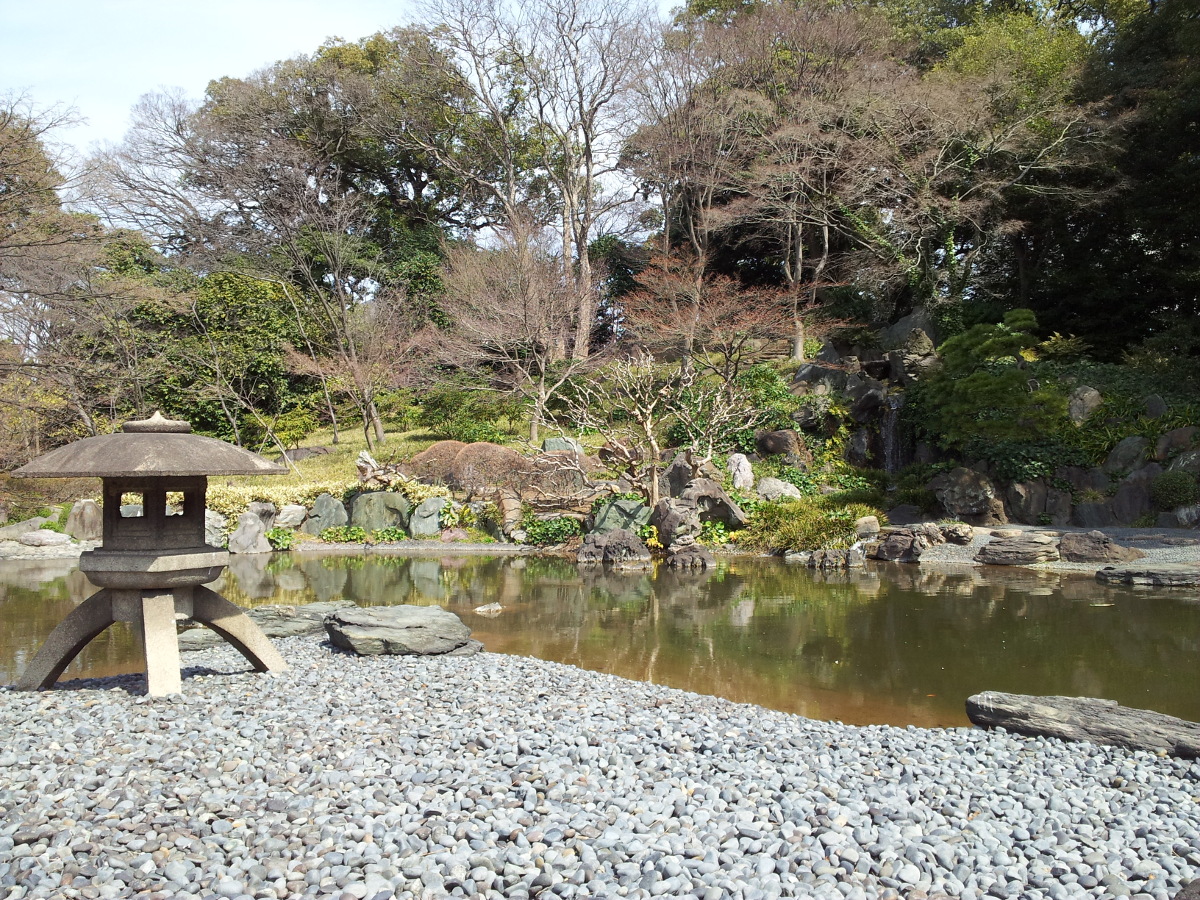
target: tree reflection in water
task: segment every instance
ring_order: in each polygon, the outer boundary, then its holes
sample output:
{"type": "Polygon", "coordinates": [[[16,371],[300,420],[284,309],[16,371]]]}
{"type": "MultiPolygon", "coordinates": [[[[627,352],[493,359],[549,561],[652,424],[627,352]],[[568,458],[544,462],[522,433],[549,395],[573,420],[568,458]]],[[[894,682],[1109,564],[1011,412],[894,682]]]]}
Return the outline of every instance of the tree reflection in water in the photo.
{"type": "MultiPolygon", "coordinates": [[[[363,605],[438,604],[459,614],[490,651],[528,655],[821,718],[860,724],[967,725],[962,703],[969,694],[988,689],[1025,693],[1099,696],[1192,719],[1200,718],[1191,672],[1200,646],[1200,604],[1176,591],[1153,592],[1102,586],[1088,576],[990,568],[937,571],[910,565],[884,565],[850,573],[814,574],[771,559],[725,558],[708,572],[582,570],[564,559],[518,557],[302,557],[235,556],[217,589],[243,606],[347,598],[363,605]],[[505,608],[495,619],[476,615],[473,609],[494,602],[505,608]]],[[[72,566],[6,562],[0,573],[0,681],[11,682],[54,625],[92,590],[72,566]]],[[[141,665],[128,632],[114,631],[88,650],[64,677],[134,671],[141,665]]]]}

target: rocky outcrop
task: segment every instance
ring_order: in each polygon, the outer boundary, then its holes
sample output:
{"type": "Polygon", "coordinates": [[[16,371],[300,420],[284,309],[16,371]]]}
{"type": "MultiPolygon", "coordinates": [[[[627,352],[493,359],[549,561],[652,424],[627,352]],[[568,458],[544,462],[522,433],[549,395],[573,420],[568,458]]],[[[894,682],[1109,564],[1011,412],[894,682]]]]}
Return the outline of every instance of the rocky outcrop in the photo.
{"type": "Polygon", "coordinates": [[[802,492],[794,485],[773,477],[764,477],[759,480],[755,489],[761,498],[768,501],[775,502],[783,498],[798,499],[802,497],[802,492]]]}
{"type": "Polygon", "coordinates": [[[1099,391],[1089,386],[1084,385],[1074,389],[1068,400],[1068,414],[1072,422],[1076,425],[1081,425],[1103,404],[1103,398],[1099,391]]]}
{"type": "Polygon", "coordinates": [[[96,501],[89,499],[82,499],[75,502],[70,511],[65,527],[65,532],[72,537],[80,541],[96,541],[101,540],[103,527],[103,511],[96,501]]]}
{"type": "Polygon", "coordinates": [[[371,532],[393,527],[407,528],[411,511],[412,505],[404,495],[393,491],[371,491],[355,496],[351,509],[350,524],[371,532]]]}
{"type": "Polygon", "coordinates": [[[604,565],[619,569],[649,567],[652,563],[651,553],[643,541],[633,532],[621,528],[603,533],[592,532],[585,536],[584,541],[577,554],[577,562],[583,565],[604,565]]]}
{"type": "Polygon", "coordinates": [[[1112,700],[1078,697],[1022,695],[988,691],[968,697],[965,710],[973,724],[983,727],[998,727],[1027,736],[1046,736],[1068,741],[1084,741],[1166,754],[1185,759],[1200,759],[1200,724],[1152,711],[1125,707],[1112,700]]]}
{"type": "Polygon", "coordinates": [[[881,561],[913,563],[919,561],[921,554],[930,544],[925,534],[906,528],[889,528],[871,552],[871,558],[881,561]]]}
{"type": "Polygon", "coordinates": [[[783,456],[788,464],[803,471],[808,469],[812,463],[812,453],[802,436],[792,428],[772,431],[762,431],[755,434],[755,446],[758,453],[763,456],[783,456]]]}
{"type": "Polygon", "coordinates": [[[1012,537],[993,540],[980,548],[975,557],[976,562],[987,565],[1026,565],[1059,560],[1057,541],[1054,537],[1036,532],[1029,532],[1012,537]]]}
{"type": "Polygon", "coordinates": [[[652,512],[647,505],[640,500],[617,498],[605,502],[598,507],[594,515],[591,533],[605,534],[618,530],[623,530],[636,533],[638,528],[649,524],[652,512]]]}
{"type": "MultiPolygon", "coordinates": [[[[350,600],[335,600],[301,605],[286,604],[257,606],[246,610],[248,617],[255,622],[268,638],[278,638],[325,635],[324,621],[326,617],[337,610],[356,606],[350,600]]],[[[225,639],[207,627],[195,627],[181,632],[178,639],[180,651],[194,651],[222,645],[225,639]]]]}
{"type": "Polygon", "coordinates": [[[1002,502],[997,495],[995,487],[988,477],[971,469],[960,467],[948,473],[939,474],[926,485],[935,495],[949,516],[977,526],[1003,524],[1007,521],[1002,502]]]}
{"type": "Polygon", "coordinates": [[[1184,426],[1164,433],[1157,440],[1154,451],[1154,458],[1160,462],[1166,462],[1174,456],[1193,447],[1200,435],[1200,428],[1193,426],[1184,426]]]}
{"type": "Polygon", "coordinates": [[[1126,562],[1144,558],[1145,554],[1141,550],[1117,544],[1112,538],[1099,531],[1083,533],[1066,533],[1060,539],[1059,552],[1063,560],[1073,562],[1095,562],[1099,563],[1126,562]]]}
{"type": "Polygon", "coordinates": [[[733,486],[736,490],[747,491],[754,490],[754,476],[750,461],[744,454],[734,453],[728,457],[728,467],[733,486]]]}
{"type": "Polygon", "coordinates": [[[1162,587],[1193,587],[1200,586],[1200,565],[1181,563],[1142,563],[1119,566],[1107,566],[1095,572],[1097,581],[1110,584],[1123,584],[1162,587]]]}
{"type": "Polygon", "coordinates": [[[665,547],[682,546],[695,543],[701,532],[701,523],[697,510],[693,507],[677,500],[663,499],[657,504],[652,512],[650,523],[657,529],[660,541],[665,547]]]}
{"type": "Polygon", "coordinates": [[[325,618],[324,626],[332,645],[364,656],[385,655],[466,655],[478,652],[483,646],[470,639],[470,629],[455,615],[437,606],[400,605],[387,607],[347,608],[334,611],[325,618]]]}
{"type": "Polygon", "coordinates": [[[701,521],[719,521],[731,530],[740,530],[748,525],[748,517],[715,480],[704,478],[698,478],[691,481],[680,494],[680,501],[696,509],[701,521]]]}
{"type": "Polygon", "coordinates": [[[320,534],[325,528],[341,526],[348,524],[349,518],[344,503],[327,493],[323,493],[317,497],[307,519],[301,529],[305,533],[316,536],[320,534]]]}
{"type": "Polygon", "coordinates": [[[262,518],[254,512],[248,511],[241,514],[238,519],[238,524],[228,541],[228,549],[231,554],[247,554],[270,553],[272,549],[265,535],[266,530],[262,518]]]}
{"type": "Polygon", "coordinates": [[[1139,467],[1147,461],[1150,447],[1148,439],[1139,435],[1134,435],[1123,439],[1111,450],[1101,468],[1106,473],[1129,472],[1139,467]]]}

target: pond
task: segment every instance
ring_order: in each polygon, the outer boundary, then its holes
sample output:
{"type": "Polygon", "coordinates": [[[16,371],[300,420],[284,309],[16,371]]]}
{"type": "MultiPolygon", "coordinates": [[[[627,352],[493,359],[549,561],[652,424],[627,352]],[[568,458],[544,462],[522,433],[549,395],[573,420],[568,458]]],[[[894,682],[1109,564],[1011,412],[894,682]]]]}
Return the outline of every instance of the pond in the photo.
{"type": "MultiPolygon", "coordinates": [[[[238,555],[216,586],[238,604],[302,603],[341,597],[363,604],[439,604],[461,616],[489,651],[527,655],[848,724],[965,725],[965,697],[983,690],[1099,697],[1200,721],[1200,692],[1195,691],[1195,665],[1200,652],[1200,603],[1189,590],[1155,591],[1098,585],[1090,576],[994,568],[941,570],[889,563],[850,573],[821,575],[763,558],[722,558],[715,571],[697,573],[584,571],[564,559],[524,557],[319,557],[238,555]],[[492,619],[472,611],[499,602],[504,611],[492,619]]],[[[2,561],[0,565],[0,683],[13,683],[52,628],[93,589],[71,561],[2,561]]],[[[139,671],[141,659],[126,626],[115,626],[90,645],[63,676],[68,679],[139,671]]]]}

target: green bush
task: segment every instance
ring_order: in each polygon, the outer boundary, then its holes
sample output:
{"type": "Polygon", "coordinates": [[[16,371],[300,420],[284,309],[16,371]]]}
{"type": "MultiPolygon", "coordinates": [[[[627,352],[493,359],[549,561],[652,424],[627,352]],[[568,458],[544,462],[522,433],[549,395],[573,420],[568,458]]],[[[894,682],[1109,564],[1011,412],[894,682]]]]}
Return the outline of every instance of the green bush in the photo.
{"type": "Polygon", "coordinates": [[[885,517],[878,509],[859,503],[843,505],[826,498],[803,498],[785,502],[763,505],[751,518],[749,526],[739,535],[738,544],[749,548],[773,552],[784,551],[848,548],[858,539],[853,525],[858,518],[875,514],[882,522],[885,517]]]}
{"type": "Polygon", "coordinates": [[[528,514],[522,522],[522,527],[526,534],[526,543],[540,545],[547,545],[560,544],[582,533],[582,527],[579,520],[569,517],[559,517],[543,520],[528,514]]]}
{"type": "Polygon", "coordinates": [[[365,543],[369,539],[366,530],[358,526],[343,526],[333,526],[322,530],[319,536],[321,540],[330,543],[365,543]]]}
{"type": "Polygon", "coordinates": [[[1184,471],[1168,471],[1160,474],[1151,482],[1150,493],[1152,501],[1161,509],[1172,509],[1182,506],[1189,506],[1200,502],[1200,485],[1192,473],[1184,471]]]}
{"type": "Polygon", "coordinates": [[[725,523],[717,520],[708,520],[701,523],[701,532],[698,539],[699,543],[711,546],[724,546],[730,542],[730,533],[725,523]]]}
{"type": "Polygon", "coordinates": [[[501,418],[507,418],[511,424],[514,417],[520,413],[520,407],[509,398],[488,391],[474,390],[466,386],[451,383],[438,385],[421,398],[421,412],[415,417],[418,425],[429,428],[438,437],[469,443],[483,441],[502,443],[506,437],[497,424],[501,418]]]}
{"type": "Polygon", "coordinates": [[[397,526],[390,526],[385,528],[373,531],[370,536],[370,540],[375,543],[390,543],[403,541],[409,539],[409,534],[404,528],[397,526]]]}
{"type": "Polygon", "coordinates": [[[270,529],[266,532],[265,536],[272,549],[280,551],[285,551],[290,549],[296,542],[298,538],[295,531],[289,528],[276,526],[270,529]]]}

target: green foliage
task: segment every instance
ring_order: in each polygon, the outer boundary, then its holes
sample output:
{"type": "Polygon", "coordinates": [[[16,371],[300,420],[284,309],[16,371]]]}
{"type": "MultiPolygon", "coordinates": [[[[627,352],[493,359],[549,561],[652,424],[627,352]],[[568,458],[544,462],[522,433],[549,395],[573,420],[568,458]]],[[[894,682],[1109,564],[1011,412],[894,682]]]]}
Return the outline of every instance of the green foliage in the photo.
{"type": "Polygon", "coordinates": [[[1186,471],[1167,471],[1157,475],[1151,483],[1150,492],[1151,499],[1159,509],[1169,510],[1182,506],[1189,506],[1200,502],[1200,486],[1195,475],[1186,471]]]}
{"type": "Polygon", "coordinates": [[[804,498],[779,503],[765,504],[754,513],[748,527],[737,536],[739,546],[773,552],[800,550],[841,549],[851,546],[857,539],[853,523],[863,516],[874,515],[884,520],[881,510],[862,504],[842,504],[827,498],[804,498]]]}
{"type": "Polygon", "coordinates": [[[508,418],[510,426],[515,417],[520,415],[520,407],[508,396],[470,388],[456,383],[443,383],[434,387],[421,398],[421,410],[415,421],[418,425],[429,428],[437,437],[469,443],[483,441],[501,443],[507,438],[497,423],[502,418],[508,418]]]}
{"type": "Polygon", "coordinates": [[[365,543],[369,540],[366,530],[358,526],[341,525],[329,527],[322,530],[319,536],[321,540],[330,543],[365,543]]]}
{"type": "Polygon", "coordinates": [[[579,520],[571,517],[564,516],[547,519],[540,519],[528,512],[523,519],[521,527],[526,532],[526,543],[537,545],[548,545],[561,544],[573,537],[579,536],[582,532],[582,527],[579,520]]]}
{"type": "Polygon", "coordinates": [[[636,531],[637,536],[651,549],[662,549],[662,545],[659,539],[659,533],[657,527],[648,523],[638,527],[636,531]]]}
{"type": "Polygon", "coordinates": [[[265,535],[266,538],[273,550],[282,551],[286,551],[290,549],[294,546],[298,539],[296,532],[290,528],[276,526],[268,530],[265,535]]]}
{"type": "Polygon", "coordinates": [[[370,535],[370,541],[374,543],[391,543],[404,541],[410,538],[408,533],[404,528],[397,526],[390,526],[385,528],[373,531],[370,535]]]}
{"type": "Polygon", "coordinates": [[[1021,482],[1052,476],[1055,470],[1061,466],[1088,466],[1093,464],[1093,458],[1079,446],[1069,444],[1061,440],[1023,441],[1012,439],[991,441],[984,439],[973,439],[964,448],[965,455],[972,459],[986,460],[989,464],[991,475],[1003,481],[1021,482]]]}
{"type": "Polygon", "coordinates": [[[718,520],[708,520],[701,523],[701,531],[698,540],[701,544],[712,546],[724,546],[730,542],[730,533],[728,527],[722,522],[718,520]]]}

